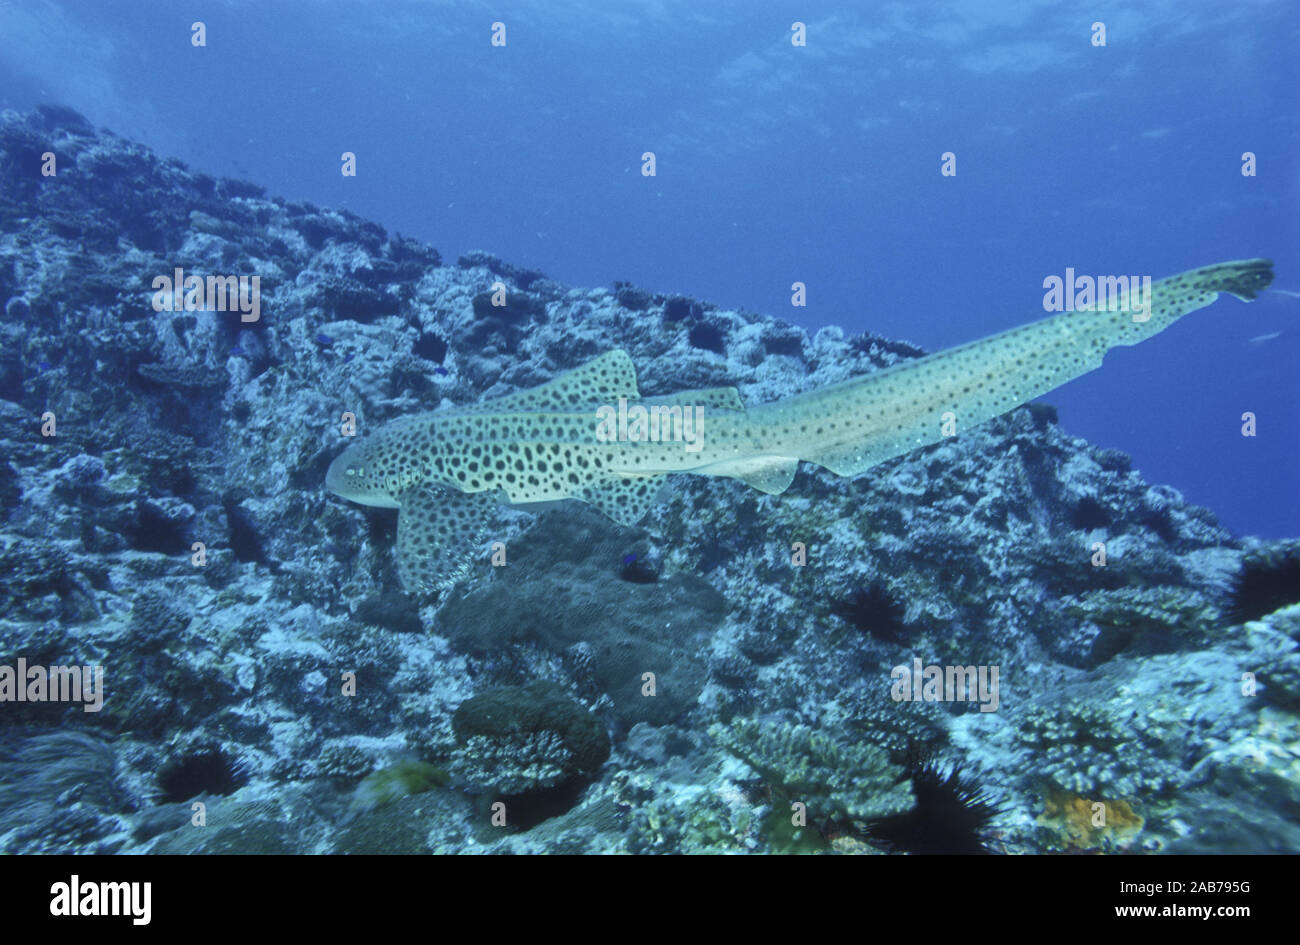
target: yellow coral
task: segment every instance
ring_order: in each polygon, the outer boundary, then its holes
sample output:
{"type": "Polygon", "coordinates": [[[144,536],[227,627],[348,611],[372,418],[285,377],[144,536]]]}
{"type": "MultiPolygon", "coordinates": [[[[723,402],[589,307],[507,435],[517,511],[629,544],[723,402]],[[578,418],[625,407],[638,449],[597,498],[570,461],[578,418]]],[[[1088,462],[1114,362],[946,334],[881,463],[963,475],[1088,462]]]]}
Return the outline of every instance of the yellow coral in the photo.
{"type": "Polygon", "coordinates": [[[373,811],[403,797],[425,792],[449,783],[448,774],[442,769],[422,761],[408,760],[371,773],[358,785],[352,800],[353,809],[373,811]]]}
{"type": "Polygon", "coordinates": [[[1043,813],[1037,818],[1037,823],[1056,832],[1066,846],[1081,849],[1095,849],[1106,843],[1126,847],[1144,827],[1144,820],[1126,800],[1091,800],[1075,794],[1053,790],[1045,797],[1043,813]]]}

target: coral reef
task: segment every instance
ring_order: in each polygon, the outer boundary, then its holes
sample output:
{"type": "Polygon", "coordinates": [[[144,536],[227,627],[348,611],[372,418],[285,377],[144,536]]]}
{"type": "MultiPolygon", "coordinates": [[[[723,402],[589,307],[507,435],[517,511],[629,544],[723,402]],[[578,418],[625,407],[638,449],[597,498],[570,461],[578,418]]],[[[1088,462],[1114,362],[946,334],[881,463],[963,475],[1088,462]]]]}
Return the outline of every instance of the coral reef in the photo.
{"type": "Polygon", "coordinates": [[[523,686],[504,686],[475,695],[457,708],[451,721],[459,746],[453,756],[453,770],[477,789],[515,796],[594,774],[609,755],[610,743],[603,725],[553,683],[539,681],[523,686]]]}
{"type": "Polygon", "coordinates": [[[771,793],[775,807],[785,810],[793,802],[805,805],[810,823],[864,822],[910,810],[914,803],[905,771],[891,762],[885,750],[863,742],[844,744],[805,725],[746,719],[711,727],[710,733],[723,747],[754,770],[771,793]]]}
{"type": "Polygon", "coordinates": [[[478,251],[445,266],[437,251],[349,213],[269,196],[253,183],[212,178],[103,131],[63,108],[0,118],[0,572],[0,664],[101,665],[108,693],[100,713],[57,702],[7,702],[0,787],[0,848],[7,852],[871,852],[949,847],[963,835],[1009,853],[1071,849],[1182,852],[1300,851],[1300,628],[1294,544],[1237,539],[1171,488],[1146,482],[1123,454],[1096,448],[1061,429],[1050,406],[1024,407],[849,481],[804,464],[788,493],[770,497],[729,479],[676,476],[640,527],[624,529],[583,505],[532,513],[504,509],[490,527],[504,559],[483,548],[464,582],[428,603],[404,596],[394,569],[395,514],[331,498],[324,472],[347,443],[345,413],[365,432],[397,416],[531,387],[616,346],[631,353],[645,395],[727,385],[755,404],[881,370],[924,353],[908,343],[827,328],[812,334],[778,320],[630,285],[577,289],[478,251]],[[999,669],[997,711],[969,702],[894,701],[890,670],[913,663],[999,669]],[[259,277],[259,319],[211,306],[155,308],[154,279],[179,269],[198,275],[259,277]],[[963,827],[921,839],[906,819],[930,801],[963,827]],[[43,152],[57,154],[59,174],[39,176],[43,152]],[[506,286],[506,307],[484,304],[498,281],[506,286]],[[1108,810],[1107,827],[1093,826],[1093,802],[1108,810]]]}

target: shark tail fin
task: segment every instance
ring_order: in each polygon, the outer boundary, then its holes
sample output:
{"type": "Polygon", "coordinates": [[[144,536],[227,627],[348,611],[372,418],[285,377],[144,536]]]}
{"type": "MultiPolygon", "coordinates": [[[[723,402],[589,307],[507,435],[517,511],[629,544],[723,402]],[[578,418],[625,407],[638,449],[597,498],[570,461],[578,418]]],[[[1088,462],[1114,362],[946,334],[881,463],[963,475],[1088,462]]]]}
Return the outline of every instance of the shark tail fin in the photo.
{"type": "Polygon", "coordinates": [[[1156,282],[1152,287],[1145,318],[1138,318],[1126,311],[1111,314],[1116,330],[1110,346],[1135,344],[1162,331],[1183,315],[1211,304],[1220,293],[1226,292],[1244,301],[1254,300],[1259,292],[1267,288],[1273,280],[1272,261],[1267,259],[1250,259],[1225,262],[1178,274],[1156,282]]]}
{"type": "MultiPolygon", "coordinates": [[[[1226,262],[1183,273],[1150,284],[1149,298],[1134,295],[1132,308],[1124,297],[1118,306],[1066,312],[794,398],[785,408],[815,415],[832,415],[842,422],[845,435],[800,452],[800,458],[819,464],[839,475],[855,476],[881,463],[987,421],[1101,366],[1106,351],[1117,346],[1133,345],[1165,329],[1183,315],[1212,304],[1223,291],[1249,301],[1273,281],[1271,260],[1252,259],[1226,262]]],[[[764,406],[749,409],[751,415],[762,415],[764,406]]]]}

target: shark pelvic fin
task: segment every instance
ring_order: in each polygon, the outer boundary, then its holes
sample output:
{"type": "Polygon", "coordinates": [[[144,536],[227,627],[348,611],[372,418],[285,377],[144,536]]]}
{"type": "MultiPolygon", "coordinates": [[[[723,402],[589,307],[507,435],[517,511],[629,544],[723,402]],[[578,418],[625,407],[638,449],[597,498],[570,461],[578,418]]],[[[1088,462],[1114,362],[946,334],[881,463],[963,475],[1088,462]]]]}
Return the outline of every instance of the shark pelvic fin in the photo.
{"type": "Polygon", "coordinates": [[[796,473],[799,460],[791,457],[775,456],[756,456],[712,464],[696,471],[702,474],[735,478],[766,494],[781,494],[789,488],[796,473]]]}

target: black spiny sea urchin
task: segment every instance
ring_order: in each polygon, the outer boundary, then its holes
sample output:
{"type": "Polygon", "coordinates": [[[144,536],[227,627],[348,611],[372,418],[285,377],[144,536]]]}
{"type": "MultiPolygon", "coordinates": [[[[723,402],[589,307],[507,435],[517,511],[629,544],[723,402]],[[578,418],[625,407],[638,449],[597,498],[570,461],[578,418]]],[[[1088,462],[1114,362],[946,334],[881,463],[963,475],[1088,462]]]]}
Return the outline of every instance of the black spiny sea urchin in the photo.
{"type": "Polygon", "coordinates": [[[882,642],[903,643],[907,638],[907,627],[904,621],[905,611],[903,604],[892,595],[884,581],[876,580],[863,587],[855,588],[850,594],[832,603],[829,610],[852,626],[882,642]]]}
{"type": "Polygon", "coordinates": [[[952,854],[967,855],[988,853],[988,827],[1001,810],[975,782],[964,774],[960,764],[946,770],[931,760],[917,763],[911,770],[912,790],[917,802],[913,810],[868,822],[862,833],[864,839],[891,852],[919,854],[952,854]]]}
{"type": "Polygon", "coordinates": [[[1300,602],[1300,547],[1292,545],[1272,548],[1245,558],[1236,579],[1225,612],[1234,625],[1258,619],[1286,605],[1300,602]]]}

